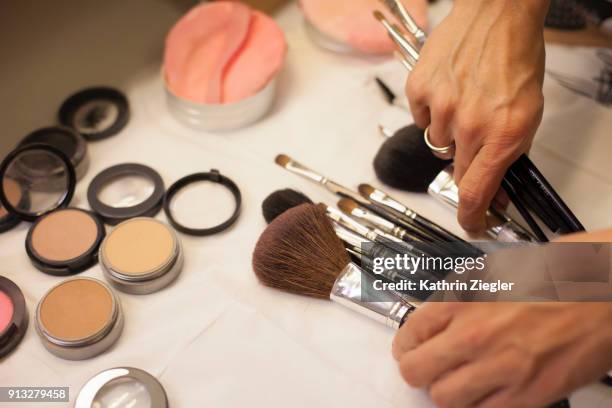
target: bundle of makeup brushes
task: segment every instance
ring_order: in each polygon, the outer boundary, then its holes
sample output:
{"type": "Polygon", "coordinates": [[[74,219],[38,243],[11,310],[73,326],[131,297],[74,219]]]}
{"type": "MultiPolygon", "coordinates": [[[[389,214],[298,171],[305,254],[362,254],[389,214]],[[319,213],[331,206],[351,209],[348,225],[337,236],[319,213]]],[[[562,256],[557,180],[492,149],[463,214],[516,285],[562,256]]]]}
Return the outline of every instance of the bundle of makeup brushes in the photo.
{"type": "MultiPolygon", "coordinates": [[[[527,155],[523,154],[508,170],[502,182],[502,187],[539,242],[547,242],[548,238],[534,217],[534,215],[554,234],[565,234],[575,232],[584,231],[584,227],[527,155]]],[[[377,11],[373,14],[387,30],[390,37],[396,44],[399,50],[398,58],[411,72],[419,58],[419,49],[424,43],[427,37],[421,32],[416,34],[413,23],[405,23],[409,14],[398,0],[383,0],[382,2],[403,24],[403,31],[396,25],[390,23],[381,12],[377,11]],[[413,36],[416,43],[415,46],[404,34],[404,30],[413,36]]],[[[388,100],[393,99],[391,90],[378,80],[379,85],[388,100]]],[[[415,163],[415,157],[407,155],[402,160],[395,161],[401,168],[401,163],[415,163]]],[[[417,144],[409,146],[411,154],[418,154],[424,147],[417,144]]],[[[427,160],[433,168],[443,165],[440,160],[427,160]]],[[[385,164],[381,167],[389,167],[385,164]]],[[[408,186],[415,183],[407,183],[408,186]]]]}

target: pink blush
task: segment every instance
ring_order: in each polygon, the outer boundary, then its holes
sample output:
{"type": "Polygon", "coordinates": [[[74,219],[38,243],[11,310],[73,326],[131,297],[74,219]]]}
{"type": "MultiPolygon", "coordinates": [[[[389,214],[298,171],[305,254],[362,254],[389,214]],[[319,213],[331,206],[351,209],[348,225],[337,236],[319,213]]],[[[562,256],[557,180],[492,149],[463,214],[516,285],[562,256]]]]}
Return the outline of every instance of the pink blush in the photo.
{"type": "Polygon", "coordinates": [[[14,311],[14,307],[11,299],[5,293],[0,291],[0,332],[2,332],[7,328],[13,317],[14,311]]]}

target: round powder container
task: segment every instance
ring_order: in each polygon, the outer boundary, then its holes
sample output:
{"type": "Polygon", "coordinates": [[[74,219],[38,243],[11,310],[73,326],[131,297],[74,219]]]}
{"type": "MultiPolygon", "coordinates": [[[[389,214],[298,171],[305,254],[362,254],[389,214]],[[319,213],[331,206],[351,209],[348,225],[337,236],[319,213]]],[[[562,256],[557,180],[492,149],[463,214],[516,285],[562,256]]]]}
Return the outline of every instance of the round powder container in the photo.
{"type": "Polygon", "coordinates": [[[168,408],[168,401],[166,393],[159,381],[150,374],[140,369],[128,367],[119,367],[106,370],[94,376],[81,389],[75,401],[75,408],[107,407],[162,408],[168,408]]]}
{"type": "Polygon", "coordinates": [[[129,108],[128,101],[124,94],[115,89],[107,87],[96,87],[82,90],[69,97],[62,105],[58,114],[60,123],[75,130],[88,140],[93,141],[108,138],[120,132],[127,124],[129,120],[129,108]]]}
{"type": "Polygon", "coordinates": [[[23,294],[17,285],[6,277],[0,276],[0,358],[4,357],[17,347],[23,338],[27,329],[28,323],[28,314],[25,300],[23,294]]]}
{"type": "Polygon", "coordinates": [[[158,172],[145,165],[133,163],[127,163],[110,167],[97,175],[89,185],[87,195],[90,206],[107,224],[114,225],[126,220],[137,217],[152,217],[160,211],[165,193],[164,183],[158,172]]]}
{"type": "Polygon", "coordinates": [[[107,236],[101,245],[99,259],[105,275],[114,287],[124,292],[134,294],[148,294],[159,290],[168,285],[177,278],[181,271],[183,263],[183,253],[181,244],[175,231],[164,223],[154,219],[141,217],[126,221],[116,226],[107,236]]]}
{"type": "Polygon", "coordinates": [[[35,131],[24,137],[18,146],[20,147],[38,143],[46,144],[52,146],[61,151],[69,158],[76,171],[77,180],[80,180],[85,174],[89,167],[89,158],[87,150],[87,144],[85,140],[82,136],[72,129],[67,127],[46,127],[35,131]]]}
{"type": "Polygon", "coordinates": [[[105,235],[105,230],[104,226],[97,216],[89,211],[73,208],[67,208],[54,211],[39,218],[31,227],[26,238],[26,251],[35,267],[44,272],[54,275],[61,276],[75,274],[83,271],[94,265],[97,261],[99,247],[105,235]]]}
{"type": "Polygon", "coordinates": [[[196,6],[178,21],[168,34],[165,45],[163,73],[169,111],[180,121],[193,128],[210,131],[225,131],[244,127],[255,122],[268,112],[275,98],[277,77],[284,63],[287,46],[284,33],[272,18],[241,3],[232,1],[214,1],[196,6]]]}
{"type": "Polygon", "coordinates": [[[62,358],[72,360],[81,360],[90,358],[100,354],[109,348],[119,339],[123,326],[123,315],[118,298],[106,284],[98,280],[90,278],[74,278],[66,280],[49,290],[41,300],[38,305],[36,313],[36,327],[44,345],[50,352],[62,358]]]}

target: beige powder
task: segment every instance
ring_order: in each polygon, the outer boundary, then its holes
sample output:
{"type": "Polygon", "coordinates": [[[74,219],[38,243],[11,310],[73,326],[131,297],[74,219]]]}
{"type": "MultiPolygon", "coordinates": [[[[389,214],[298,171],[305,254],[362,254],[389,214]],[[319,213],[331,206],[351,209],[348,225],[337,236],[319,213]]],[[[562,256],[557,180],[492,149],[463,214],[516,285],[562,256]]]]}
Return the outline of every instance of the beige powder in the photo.
{"type": "Polygon", "coordinates": [[[106,262],[116,271],[123,274],[135,276],[149,273],[168,263],[173,255],[173,250],[176,244],[173,234],[165,224],[149,218],[138,218],[119,224],[108,236],[103,245],[103,255],[106,262]]]}
{"type": "MultiPolygon", "coordinates": [[[[17,182],[11,179],[4,178],[3,183],[3,187],[4,193],[7,199],[12,205],[12,206],[17,208],[22,197],[21,189],[17,182]]],[[[0,218],[5,216],[9,213],[0,203],[0,218]]]]}
{"type": "Polygon", "coordinates": [[[32,235],[32,247],[40,257],[52,261],[68,261],[86,253],[95,244],[98,231],[98,227],[92,216],[85,212],[73,209],[67,209],[53,212],[46,216],[39,222],[35,226],[32,235]]]}
{"type": "Polygon", "coordinates": [[[52,289],[43,300],[40,307],[40,318],[43,328],[52,336],[61,340],[72,341],[87,338],[100,332],[111,322],[114,302],[112,295],[108,289],[100,283],[90,279],[73,279],[65,282],[52,289]]]}

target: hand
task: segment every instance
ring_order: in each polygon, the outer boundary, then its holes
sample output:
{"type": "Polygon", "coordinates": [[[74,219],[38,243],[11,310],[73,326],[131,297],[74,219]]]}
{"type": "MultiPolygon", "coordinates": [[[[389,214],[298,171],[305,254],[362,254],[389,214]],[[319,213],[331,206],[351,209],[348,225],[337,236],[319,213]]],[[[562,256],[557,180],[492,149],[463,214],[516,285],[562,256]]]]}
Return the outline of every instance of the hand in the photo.
{"type": "Polygon", "coordinates": [[[412,386],[428,388],[432,399],[440,408],[470,407],[487,408],[541,408],[565,397],[576,388],[599,379],[612,367],[612,304],[606,303],[428,303],[414,313],[396,335],[393,345],[393,353],[405,381],[412,386]]]}
{"type": "Polygon", "coordinates": [[[436,146],[442,147],[456,142],[455,178],[459,187],[459,201],[458,219],[463,228],[471,232],[479,232],[485,229],[485,213],[497,191],[507,169],[520,155],[528,150],[542,116],[543,104],[542,90],[545,56],[543,34],[543,24],[548,5],[547,0],[455,0],[452,12],[432,33],[422,50],[420,59],[408,80],[406,90],[416,124],[422,128],[430,127],[430,140],[436,146]]]}

